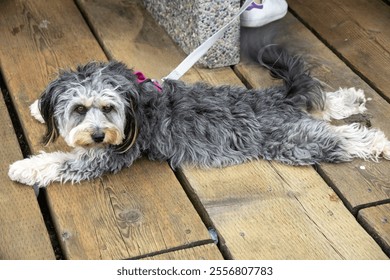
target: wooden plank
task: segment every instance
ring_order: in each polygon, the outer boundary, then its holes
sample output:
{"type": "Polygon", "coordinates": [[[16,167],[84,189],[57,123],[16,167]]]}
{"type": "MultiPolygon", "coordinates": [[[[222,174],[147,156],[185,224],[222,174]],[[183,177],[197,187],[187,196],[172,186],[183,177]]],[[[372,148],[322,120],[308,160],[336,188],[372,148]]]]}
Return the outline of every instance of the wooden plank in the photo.
{"type": "Polygon", "coordinates": [[[146,258],[143,258],[143,260],[224,260],[220,252],[215,244],[205,244],[207,245],[198,246],[191,248],[180,250],[178,250],[146,258]]]}
{"type": "Polygon", "coordinates": [[[155,61],[159,63],[159,67],[153,67],[155,76],[152,78],[160,78],[168,74],[171,70],[169,66],[171,63],[176,64],[180,63],[180,57],[173,55],[177,51],[177,47],[173,44],[171,39],[162,28],[156,25],[153,20],[148,20],[149,14],[143,9],[137,8],[133,9],[134,1],[126,1],[126,3],[119,1],[81,1],[77,1],[80,8],[84,13],[102,46],[110,58],[120,59],[126,62],[131,62],[130,66],[135,67],[135,69],[145,71],[150,68],[150,62],[155,61]],[[107,17],[109,15],[115,15],[115,20],[102,22],[100,19],[107,17]],[[117,28],[120,26],[131,26],[131,28],[117,28]],[[118,30],[113,33],[112,30],[118,30]],[[154,30],[157,26],[158,30],[154,30]],[[158,37],[154,37],[157,33],[158,37]]]}
{"type": "MultiPolygon", "coordinates": [[[[124,62],[136,70],[140,70],[147,76],[152,78],[159,79],[169,74],[172,64],[180,64],[182,55],[177,57],[178,49],[166,32],[152,20],[146,10],[134,1],[87,1],[82,0],[77,2],[79,7],[86,17],[105,51],[111,59],[116,59],[124,62]],[[109,21],[104,21],[98,20],[108,16],[113,19],[109,21]],[[111,31],[116,29],[116,33],[111,31]]],[[[199,77],[196,71],[191,71],[185,76],[189,80],[196,81],[199,77]]]]}
{"type": "MultiPolygon", "coordinates": [[[[70,259],[120,259],[129,258],[187,245],[199,241],[210,240],[209,234],[168,165],[141,160],[122,172],[78,185],[54,184],[48,187],[47,192],[48,201],[65,256],[70,259]]],[[[105,61],[106,57],[91,32],[73,1],[19,1],[5,2],[2,7],[5,12],[0,14],[2,38],[0,48],[1,67],[33,154],[44,148],[39,140],[43,134],[43,126],[32,120],[29,114],[28,106],[38,97],[40,92],[59,69],[71,67],[92,60],[105,61]]],[[[60,141],[46,150],[65,149],[64,143],[60,141]]]]}
{"type": "Polygon", "coordinates": [[[122,258],[133,258],[138,256],[150,254],[180,246],[186,246],[195,242],[206,241],[210,238],[206,229],[193,209],[173,173],[163,164],[142,159],[138,163],[121,173],[126,179],[121,176],[107,176],[90,184],[85,184],[78,186],[80,194],[75,195],[73,189],[62,186],[54,187],[63,189],[56,192],[55,202],[66,200],[67,204],[51,205],[55,210],[57,223],[61,225],[60,232],[65,249],[65,254],[73,259],[97,258],[101,259],[122,258]],[[83,203],[80,203],[79,195],[83,197],[83,203]],[[84,215],[77,215],[78,211],[84,215]]]}
{"type": "Polygon", "coordinates": [[[390,20],[390,6],[382,1],[378,0],[341,0],[321,1],[299,0],[289,1],[289,7],[305,22],[339,54],[358,72],[362,75],[390,101],[390,90],[388,86],[388,79],[390,64],[390,34],[389,30],[390,20]]]}
{"type": "MultiPolygon", "coordinates": [[[[175,44],[163,28],[156,24],[148,13],[137,0],[131,0],[126,2],[114,0],[106,1],[77,0],[78,5],[90,23],[93,30],[105,51],[111,59],[116,59],[124,62],[131,67],[137,70],[141,70],[146,76],[156,79],[160,79],[169,74],[173,66],[176,66],[184,59],[185,55],[175,44]],[[107,16],[108,14],[114,20],[106,21],[100,21],[99,19],[107,16]],[[113,33],[112,30],[118,30],[113,33]]],[[[182,79],[188,82],[195,82],[203,79],[214,84],[224,84],[229,83],[242,85],[240,81],[229,68],[208,69],[198,68],[191,68],[182,79]]]]}
{"type": "Polygon", "coordinates": [[[390,256],[390,204],[385,204],[376,206],[363,209],[358,212],[358,219],[360,222],[381,246],[386,254],[390,256]]]}
{"type": "MultiPolygon", "coordinates": [[[[295,168],[283,166],[274,167],[264,160],[239,166],[222,169],[201,170],[194,168],[186,168],[178,173],[185,185],[194,195],[193,199],[198,200],[198,207],[203,208],[222,238],[223,244],[234,258],[343,258],[386,258],[375,242],[368,236],[324,182],[312,168],[295,168]],[[266,217],[276,217],[274,213],[278,213],[278,218],[291,224],[287,231],[285,225],[269,218],[264,224],[259,213],[259,207],[265,202],[261,199],[267,195],[268,187],[275,188],[286,185],[285,180],[289,180],[288,186],[292,189],[296,188],[304,198],[292,200],[288,191],[279,191],[281,197],[280,202],[261,209],[266,217]],[[265,246],[263,236],[268,236],[270,244],[287,244],[292,237],[298,241],[289,246],[290,252],[281,246],[270,248],[265,246]],[[299,187],[302,183],[300,177],[309,177],[305,192],[299,187]],[[291,206],[297,215],[291,215],[289,211],[280,211],[291,206]],[[346,232],[347,226],[355,235],[346,232]],[[308,210],[302,210],[302,202],[308,210]],[[243,233],[251,238],[244,239],[243,233]],[[361,246],[356,248],[357,239],[361,246]],[[240,211],[244,207],[248,211],[240,211]],[[266,180],[270,185],[263,184],[266,180]],[[306,190],[311,193],[306,195],[306,190]],[[286,232],[290,233],[282,236],[286,232]]],[[[161,28],[148,22],[149,17],[136,1],[100,1],[79,0],[78,2],[94,29],[106,51],[116,59],[124,61],[129,65],[133,65],[151,77],[161,77],[167,73],[163,68],[173,68],[176,64],[176,59],[184,57],[183,53],[177,50],[170,42],[161,28]],[[141,47],[139,42],[154,46],[156,38],[163,38],[164,43],[163,52],[153,55],[153,59],[145,60],[147,49],[141,47]],[[136,49],[140,59],[129,54],[131,49],[136,49]],[[119,42],[112,30],[122,35],[122,40],[119,42]],[[103,15],[110,18],[110,22],[98,20],[103,15]],[[173,57],[167,61],[161,62],[160,57],[173,57]],[[141,22],[142,26],[131,28],[135,22],[141,22]],[[137,20],[133,19],[134,14],[143,15],[137,20]],[[142,30],[148,25],[148,33],[142,30]]],[[[185,81],[206,80],[213,84],[239,84],[238,79],[228,67],[213,71],[196,68],[190,73],[191,77],[184,77],[185,81]]]]}
{"type": "MultiPolygon", "coordinates": [[[[264,32],[277,32],[277,36],[273,42],[288,46],[292,52],[304,56],[311,70],[312,75],[324,82],[326,91],[334,91],[341,87],[354,87],[363,89],[370,100],[367,104],[368,114],[362,118],[365,122],[369,122],[373,127],[380,128],[389,138],[390,134],[390,124],[387,120],[390,112],[390,105],[362,80],[295,18],[290,13],[282,20],[276,23],[269,29],[247,30],[249,32],[242,35],[244,39],[256,38],[264,36],[264,32]]],[[[356,159],[352,163],[340,164],[320,164],[319,170],[327,180],[336,188],[338,193],[342,195],[348,208],[355,213],[359,207],[381,201],[385,201],[390,198],[390,194],[388,182],[390,181],[390,161],[382,160],[378,163],[356,159]]],[[[243,63],[236,66],[235,70],[245,77],[249,84],[253,87],[261,87],[265,84],[273,83],[266,71],[257,65],[243,63]]],[[[353,122],[352,118],[346,122],[353,122]]]]}
{"type": "Polygon", "coordinates": [[[9,161],[15,161],[22,158],[22,155],[10,118],[7,113],[7,109],[2,96],[0,98],[0,134],[2,140],[0,146],[0,179],[1,183],[0,194],[0,259],[55,259],[49,236],[47,231],[33,190],[26,188],[20,186],[14,182],[10,182],[7,176],[9,161]]]}
{"type": "Polygon", "coordinates": [[[386,257],[377,245],[356,221],[337,196],[310,167],[303,167],[299,168],[263,161],[259,161],[225,169],[195,170],[186,171],[184,180],[193,189],[208,212],[215,227],[221,235],[225,244],[223,244],[234,259],[382,259],[386,257]]]}

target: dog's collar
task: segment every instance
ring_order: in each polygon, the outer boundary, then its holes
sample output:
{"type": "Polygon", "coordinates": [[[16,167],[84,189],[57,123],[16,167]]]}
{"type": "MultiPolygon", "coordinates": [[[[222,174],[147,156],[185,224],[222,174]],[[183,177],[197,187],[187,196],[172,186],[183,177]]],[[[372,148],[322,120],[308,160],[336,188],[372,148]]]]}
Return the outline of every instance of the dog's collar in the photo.
{"type": "Polygon", "coordinates": [[[137,77],[137,81],[139,84],[147,82],[152,82],[157,90],[157,91],[161,92],[162,90],[162,88],[160,84],[155,80],[150,79],[145,77],[145,76],[142,72],[138,71],[134,72],[134,73],[137,77]]]}

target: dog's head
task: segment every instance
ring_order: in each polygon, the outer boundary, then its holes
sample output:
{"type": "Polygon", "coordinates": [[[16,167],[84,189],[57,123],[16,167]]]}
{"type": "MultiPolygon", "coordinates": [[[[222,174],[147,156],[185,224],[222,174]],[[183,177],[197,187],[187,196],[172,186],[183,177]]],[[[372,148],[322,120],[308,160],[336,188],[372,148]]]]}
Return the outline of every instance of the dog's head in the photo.
{"type": "Polygon", "coordinates": [[[72,147],[89,147],[103,145],[114,145],[121,152],[127,151],[135,142],[138,132],[137,106],[138,96],[138,85],[133,71],[127,68],[123,63],[112,61],[108,63],[93,62],[77,67],[76,71],[69,70],[60,72],[59,77],[50,83],[39,99],[39,109],[44,120],[47,125],[47,132],[44,138],[46,144],[53,141],[60,135],[64,138],[67,144],[72,147]]]}

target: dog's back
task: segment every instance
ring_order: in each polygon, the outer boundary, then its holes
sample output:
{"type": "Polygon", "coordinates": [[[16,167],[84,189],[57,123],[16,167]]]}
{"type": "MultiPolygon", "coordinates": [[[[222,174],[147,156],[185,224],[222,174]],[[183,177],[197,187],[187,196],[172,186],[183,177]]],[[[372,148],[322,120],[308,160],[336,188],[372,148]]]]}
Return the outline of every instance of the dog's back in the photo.
{"type": "MultiPolygon", "coordinates": [[[[208,167],[213,166],[223,166],[237,164],[254,158],[279,159],[285,162],[303,164],[307,162],[291,156],[287,159],[283,153],[286,148],[283,143],[288,141],[288,135],[296,130],[296,126],[306,118],[310,124],[312,119],[306,112],[314,110],[320,110],[324,105],[324,98],[318,81],[310,77],[301,58],[291,56],[284,50],[276,46],[269,46],[259,51],[259,60],[262,65],[270,70],[273,76],[284,80],[285,85],[262,89],[248,90],[242,87],[230,86],[221,86],[215,87],[203,83],[189,84],[174,80],[165,80],[162,93],[155,93],[159,106],[143,106],[143,120],[149,124],[150,131],[146,131],[146,125],[139,133],[149,135],[144,138],[150,140],[143,144],[147,146],[149,157],[153,159],[164,160],[168,159],[173,167],[186,163],[208,167]],[[149,120],[150,116],[154,118],[149,120]]],[[[141,100],[149,97],[141,95],[141,100]]],[[[309,159],[311,164],[317,159],[309,159]]],[[[305,131],[305,135],[311,134],[305,131]]]]}

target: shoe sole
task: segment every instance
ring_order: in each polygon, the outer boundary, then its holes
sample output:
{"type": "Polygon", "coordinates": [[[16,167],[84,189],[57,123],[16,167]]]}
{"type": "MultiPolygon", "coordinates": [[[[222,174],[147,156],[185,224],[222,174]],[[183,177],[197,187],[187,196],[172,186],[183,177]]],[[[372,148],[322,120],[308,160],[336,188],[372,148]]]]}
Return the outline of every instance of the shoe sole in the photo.
{"type": "Polygon", "coordinates": [[[252,20],[242,20],[241,18],[241,26],[246,27],[260,27],[272,22],[280,19],[284,17],[287,13],[287,10],[286,12],[281,14],[276,15],[266,20],[268,21],[263,21],[262,19],[252,20]]]}

